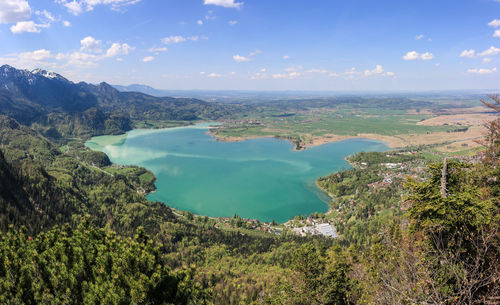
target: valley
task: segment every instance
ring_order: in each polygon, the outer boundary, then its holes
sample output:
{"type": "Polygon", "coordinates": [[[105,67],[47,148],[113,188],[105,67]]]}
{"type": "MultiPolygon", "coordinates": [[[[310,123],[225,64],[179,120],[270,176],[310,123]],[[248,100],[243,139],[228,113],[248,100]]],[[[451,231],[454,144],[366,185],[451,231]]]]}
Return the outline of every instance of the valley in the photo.
{"type": "MultiPolygon", "coordinates": [[[[66,291],[77,291],[89,283],[109,283],[108,292],[129,301],[123,291],[144,292],[149,300],[182,304],[206,304],[273,303],[277,298],[282,303],[303,304],[302,297],[314,299],[316,304],[324,304],[329,297],[371,304],[388,297],[387,292],[398,272],[408,272],[402,263],[422,255],[413,250],[413,239],[432,232],[424,226],[429,222],[453,226],[470,225],[468,215],[462,218],[461,205],[482,211],[473,213],[479,223],[496,224],[497,185],[488,178],[496,175],[489,156],[494,148],[478,141],[490,130],[482,125],[485,121],[497,118],[496,112],[472,102],[453,104],[448,100],[436,102],[414,101],[409,98],[328,97],[318,100],[269,100],[244,104],[154,97],[139,93],[122,93],[107,85],[75,84],[57,77],[47,78],[45,73],[2,67],[0,105],[0,227],[5,233],[0,242],[0,301],[22,298],[28,303],[40,302],[43,289],[56,282],[59,288],[43,292],[56,299],[66,291]],[[438,198],[443,157],[449,157],[450,194],[460,194],[435,204],[421,192],[430,192],[432,198],[438,198]],[[71,92],[89,102],[87,106],[66,104],[66,97],[42,97],[45,86],[71,92]],[[417,209],[431,202],[429,209],[447,210],[420,223],[420,217],[430,217],[417,209]],[[67,264],[67,273],[59,274],[61,263],[77,257],[76,263],[67,264]],[[455,198],[467,198],[455,207],[455,198]],[[333,283],[340,286],[329,296],[333,283]],[[46,277],[40,277],[36,270],[44,270],[46,277]],[[310,270],[315,270],[317,277],[311,278],[310,270]],[[146,111],[143,103],[155,111],[146,111]],[[37,260],[40,254],[48,259],[37,260]]],[[[441,270],[426,264],[416,280],[432,281],[448,278],[453,275],[435,276],[441,270]]],[[[89,288],[78,301],[92,297],[111,303],[104,294],[89,288]]],[[[485,253],[484,268],[498,260],[493,248],[485,253]]],[[[424,300],[428,287],[421,286],[411,293],[424,300]]],[[[495,279],[495,269],[482,270],[495,279]]],[[[402,283],[414,286],[413,279],[402,283]]]]}

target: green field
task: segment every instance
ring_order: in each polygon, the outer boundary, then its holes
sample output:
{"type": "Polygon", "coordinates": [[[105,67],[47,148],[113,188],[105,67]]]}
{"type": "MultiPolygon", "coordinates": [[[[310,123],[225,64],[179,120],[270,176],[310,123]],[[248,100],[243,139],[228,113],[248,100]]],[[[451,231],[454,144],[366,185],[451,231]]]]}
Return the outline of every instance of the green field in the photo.
{"type": "Polygon", "coordinates": [[[330,109],[316,109],[308,111],[289,112],[280,116],[276,110],[273,115],[267,111],[250,115],[244,119],[227,123],[215,130],[216,135],[222,137],[241,137],[272,136],[297,139],[304,143],[308,143],[312,137],[322,136],[332,134],[343,136],[354,136],[365,133],[392,136],[411,134],[424,134],[455,130],[455,126],[431,126],[417,125],[417,122],[433,117],[429,115],[417,114],[407,114],[406,111],[378,109],[377,108],[348,110],[344,108],[330,109]]]}

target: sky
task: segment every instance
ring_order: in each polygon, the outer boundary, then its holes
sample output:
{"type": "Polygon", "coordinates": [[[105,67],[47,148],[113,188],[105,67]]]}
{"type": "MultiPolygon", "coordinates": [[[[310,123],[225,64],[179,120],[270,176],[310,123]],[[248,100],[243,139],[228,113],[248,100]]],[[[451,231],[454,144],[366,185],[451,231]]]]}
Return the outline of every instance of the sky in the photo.
{"type": "Polygon", "coordinates": [[[0,65],[7,64],[24,69],[42,68],[59,73],[71,80],[98,83],[104,81],[114,85],[145,84],[159,89],[178,90],[297,90],[324,91],[414,91],[466,89],[500,89],[500,0],[424,0],[412,1],[390,0],[187,0],[0,0],[0,65]]]}

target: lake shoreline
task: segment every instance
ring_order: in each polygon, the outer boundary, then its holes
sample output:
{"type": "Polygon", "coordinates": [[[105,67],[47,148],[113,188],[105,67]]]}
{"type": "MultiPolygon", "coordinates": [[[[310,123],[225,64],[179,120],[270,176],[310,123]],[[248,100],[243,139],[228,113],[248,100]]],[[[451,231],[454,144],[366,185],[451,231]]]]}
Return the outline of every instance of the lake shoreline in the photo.
{"type": "Polygon", "coordinates": [[[329,134],[322,136],[314,137],[310,143],[304,143],[301,149],[297,149],[294,142],[290,139],[277,136],[272,136],[268,135],[264,136],[246,136],[242,137],[232,136],[221,136],[209,129],[206,133],[214,138],[218,141],[223,142],[239,142],[252,139],[267,138],[272,138],[286,140],[294,144],[294,151],[300,151],[304,150],[308,148],[341,141],[351,139],[364,139],[380,141],[385,143],[389,148],[394,149],[404,147],[406,146],[403,140],[399,138],[392,136],[388,136],[376,134],[359,134],[355,136],[345,136],[341,135],[329,134]]]}
{"type": "MultiPolygon", "coordinates": [[[[159,132],[166,132],[167,130],[184,129],[198,129],[202,134],[206,134],[206,142],[221,141],[215,137],[208,123],[206,123],[202,126],[188,126],[158,129],[135,129],[126,134],[113,138],[106,136],[99,138],[95,137],[85,143],[87,147],[93,150],[102,151],[106,152],[111,157],[118,158],[126,156],[118,151],[117,151],[123,142],[130,140],[134,140],[144,135],[159,132]],[[102,148],[108,146],[108,151],[103,150],[102,148]]],[[[291,219],[293,219],[295,215],[308,215],[316,211],[324,213],[332,213],[331,204],[333,196],[318,186],[317,179],[326,175],[339,171],[339,169],[333,169],[327,173],[323,173],[317,176],[314,176],[314,188],[317,190],[312,192],[318,192],[315,197],[318,196],[318,200],[322,201],[327,206],[317,207],[317,209],[311,210],[311,207],[307,208],[302,212],[298,211],[293,215],[287,215],[291,213],[285,213],[280,216],[264,215],[255,216],[236,211],[236,214],[245,216],[245,217],[258,219],[262,222],[268,222],[268,218],[270,219],[274,218],[279,223],[285,223],[291,219]],[[320,199],[322,195],[324,199],[320,199]]],[[[194,214],[199,216],[218,217],[224,217],[219,214],[215,214],[211,212],[204,213],[202,210],[193,209],[189,204],[184,207],[183,202],[181,201],[173,201],[174,197],[169,201],[176,202],[173,206],[168,205],[169,200],[166,200],[159,195],[162,187],[155,182],[155,189],[152,191],[144,194],[149,201],[159,201],[164,203],[171,208],[177,209],[179,211],[190,211],[194,214]]],[[[129,153],[136,154],[130,159],[132,163],[123,163],[116,160],[112,160],[113,164],[132,164],[145,167],[141,162],[143,162],[141,158],[145,157],[150,159],[163,157],[167,155],[175,156],[180,153],[178,152],[173,153],[166,150],[164,155],[161,149],[149,151],[149,155],[137,151],[132,149],[126,152],[129,153]],[[138,159],[133,159],[137,157],[138,159]]],[[[233,142],[251,139],[268,138],[273,138],[277,140],[288,140],[290,139],[269,136],[265,137],[259,136],[241,139],[239,138],[225,138],[223,142],[233,142]]],[[[188,153],[185,155],[178,155],[176,157],[193,158],[201,158],[197,154],[188,153]]],[[[324,150],[323,149],[319,150],[313,150],[304,155],[317,154],[324,150]]],[[[156,177],[158,177],[154,170],[146,166],[145,168],[156,177]]],[[[301,162],[297,163],[293,163],[292,166],[303,166],[301,162]]],[[[300,155],[292,154],[293,158],[299,158],[300,155]]],[[[318,145],[335,142],[337,141],[329,141],[318,145]]],[[[374,145],[383,145],[387,150],[387,146],[383,143],[374,145]]],[[[334,139],[338,141],[347,139],[349,138],[343,139],[334,139]]],[[[173,167],[168,170],[178,170],[173,167]]],[[[350,145],[362,145],[360,144],[347,144],[350,145]]],[[[284,143],[290,142],[278,141],[284,143]]],[[[221,159],[218,156],[216,160],[221,159]]],[[[316,203],[316,199],[312,201],[316,203]]],[[[300,167],[299,171],[303,169],[300,167]]],[[[267,188],[269,185],[265,185],[267,188]]],[[[332,140],[332,138],[327,139],[332,140]]]]}

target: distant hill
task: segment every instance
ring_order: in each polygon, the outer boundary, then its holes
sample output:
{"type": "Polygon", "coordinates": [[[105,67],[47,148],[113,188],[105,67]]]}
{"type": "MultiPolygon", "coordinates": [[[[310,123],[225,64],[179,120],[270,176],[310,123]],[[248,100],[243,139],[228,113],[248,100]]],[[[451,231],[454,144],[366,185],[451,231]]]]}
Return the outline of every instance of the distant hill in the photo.
{"type": "Polygon", "coordinates": [[[137,92],[121,92],[112,86],[104,82],[96,85],[83,82],[74,83],[56,73],[38,69],[31,71],[17,69],[8,65],[0,66],[0,115],[5,115],[12,118],[25,125],[33,127],[49,138],[55,139],[72,136],[90,136],[104,134],[113,134],[122,133],[131,129],[132,121],[153,120],[178,120],[189,121],[203,119],[216,119],[228,114],[227,107],[216,103],[210,103],[197,99],[186,98],[156,97],[148,94],[137,92]]]}
{"type": "Polygon", "coordinates": [[[168,96],[172,95],[169,91],[165,90],[156,89],[147,85],[137,84],[132,84],[127,86],[117,85],[112,85],[114,88],[122,92],[138,92],[151,95],[153,96],[160,97],[168,96]]]}

